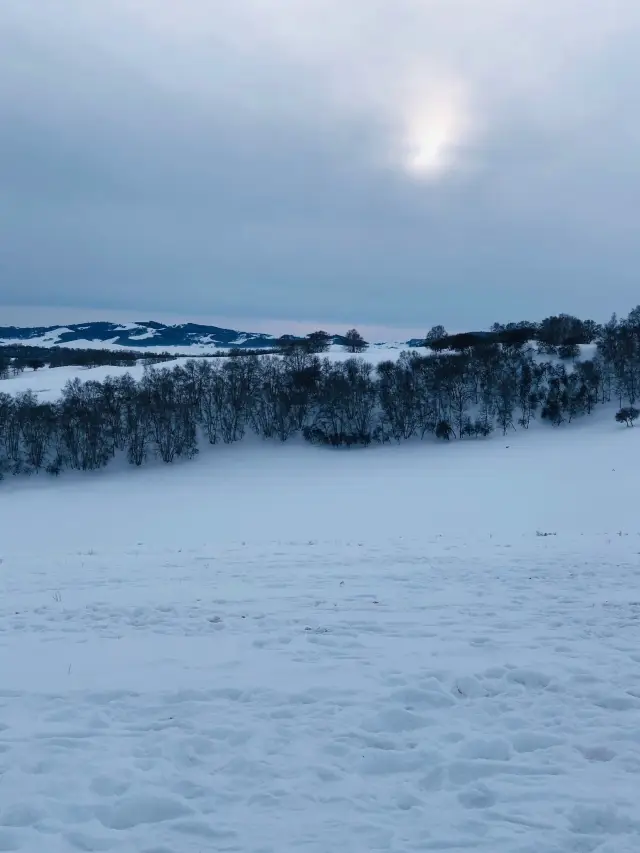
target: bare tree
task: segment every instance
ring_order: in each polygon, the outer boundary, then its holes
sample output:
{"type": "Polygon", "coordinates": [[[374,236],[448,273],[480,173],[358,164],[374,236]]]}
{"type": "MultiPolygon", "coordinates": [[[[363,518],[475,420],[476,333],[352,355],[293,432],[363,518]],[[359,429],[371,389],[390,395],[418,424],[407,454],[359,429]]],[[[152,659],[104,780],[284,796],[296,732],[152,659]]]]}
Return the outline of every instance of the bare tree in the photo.
{"type": "Polygon", "coordinates": [[[350,329],[345,335],[343,341],[344,341],[343,345],[345,350],[350,353],[355,354],[363,352],[367,349],[368,344],[356,329],[350,329]]]}

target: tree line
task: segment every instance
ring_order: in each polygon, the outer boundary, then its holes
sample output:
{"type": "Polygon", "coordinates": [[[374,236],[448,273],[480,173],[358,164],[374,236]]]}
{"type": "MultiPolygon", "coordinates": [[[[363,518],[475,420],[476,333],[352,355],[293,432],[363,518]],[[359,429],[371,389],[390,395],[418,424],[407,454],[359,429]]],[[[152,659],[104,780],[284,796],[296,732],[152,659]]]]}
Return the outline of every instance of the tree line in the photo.
{"type": "Polygon", "coordinates": [[[176,356],[168,353],[142,352],[123,350],[91,349],[64,347],[48,347],[19,344],[0,345],[0,379],[5,379],[22,374],[26,369],[35,371],[48,367],[56,368],[69,366],[88,369],[103,366],[133,367],[141,360],[153,364],[175,360],[176,356]]]}
{"type": "Polygon", "coordinates": [[[593,333],[594,357],[582,361],[576,352],[575,330],[565,334],[571,324],[560,318],[566,330],[534,343],[509,338],[509,327],[495,328],[471,342],[438,329],[423,342],[430,352],[407,350],[395,361],[387,360],[375,366],[356,355],[341,363],[322,356],[325,338],[286,346],[280,355],[255,353],[228,359],[193,359],[177,366],[146,366],[139,382],[129,374],[98,381],[69,380],[57,402],[41,402],[31,390],[13,396],[0,392],[0,473],[26,474],[43,470],[55,475],[66,469],[91,470],[105,466],[119,454],[138,467],[153,457],[169,463],[181,457],[195,457],[203,441],[212,444],[238,442],[250,431],[266,439],[285,441],[299,434],[310,443],[336,448],[430,437],[444,441],[486,438],[496,429],[505,435],[513,429],[527,429],[536,417],[556,427],[592,413],[601,404],[617,402],[616,420],[631,426],[638,415],[636,404],[640,395],[640,306],[624,319],[613,318],[593,333]]]}

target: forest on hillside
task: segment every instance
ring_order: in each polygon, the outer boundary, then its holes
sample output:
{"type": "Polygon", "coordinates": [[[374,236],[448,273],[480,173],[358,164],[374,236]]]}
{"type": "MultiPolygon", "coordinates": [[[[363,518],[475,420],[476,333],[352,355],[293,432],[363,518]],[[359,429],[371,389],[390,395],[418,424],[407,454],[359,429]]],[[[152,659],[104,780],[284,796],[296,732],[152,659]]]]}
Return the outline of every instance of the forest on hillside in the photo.
{"type": "Polygon", "coordinates": [[[431,330],[423,341],[424,351],[415,348],[374,367],[359,355],[368,345],[354,329],[342,344],[354,356],[341,363],[324,356],[331,339],[322,331],[300,339],[281,339],[279,354],[238,353],[236,357],[223,359],[195,358],[175,367],[147,365],[139,382],[129,374],[100,381],[69,380],[57,402],[41,402],[31,390],[15,395],[0,392],[0,474],[29,474],[44,470],[56,476],[66,469],[85,470],[99,469],[121,454],[136,467],[155,457],[168,464],[180,457],[195,457],[202,443],[238,442],[250,431],[265,439],[285,441],[298,434],[310,443],[338,448],[430,437],[444,441],[485,438],[495,431],[526,430],[535,417],[556,428],[591,414],[599,405],[617,402],[616,420],[631,427],[638,416],[636,404],[640,395],[640,305],[622,320],[614,316],[605,326],[566,315],[553,316],[540,323],[495,324],[489,332],[450,335],[440,326],[431,330]],[[593,358],[580,359],[580,345],[593,344],[593,358]]]}

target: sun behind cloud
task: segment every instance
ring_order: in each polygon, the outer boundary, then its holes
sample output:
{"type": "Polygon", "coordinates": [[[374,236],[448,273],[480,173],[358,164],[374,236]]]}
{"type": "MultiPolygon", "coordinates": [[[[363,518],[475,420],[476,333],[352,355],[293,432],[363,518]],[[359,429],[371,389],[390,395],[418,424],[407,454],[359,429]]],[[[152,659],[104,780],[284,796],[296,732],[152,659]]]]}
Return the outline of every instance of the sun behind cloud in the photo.
{"type": "Polygon", "coordinates": [[[443,86],[436,88],[419,100],[415,100],[407,110],[403,164],[404,169],[415,177],[426,178],[434,178],[442,176],[456,166],[456,150],[469,136],[471,123],[468,105],[459,86],[443,86]]]}
{"type": "Polygon", "coordinates": [[[407,164],[411,170],[420,173],[434,173],[443,170],[446,166],[449,147],[453,139],[450,125],[446,122],[437,122],[424,129],[416,140],[410,157],[407,164]]]}

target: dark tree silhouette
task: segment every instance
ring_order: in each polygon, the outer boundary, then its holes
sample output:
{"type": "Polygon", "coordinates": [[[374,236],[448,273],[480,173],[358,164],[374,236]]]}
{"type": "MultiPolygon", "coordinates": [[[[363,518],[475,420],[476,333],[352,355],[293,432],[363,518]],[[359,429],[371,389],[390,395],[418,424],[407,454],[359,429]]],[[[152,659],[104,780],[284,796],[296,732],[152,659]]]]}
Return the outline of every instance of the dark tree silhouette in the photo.
{"type": "Polygon", "coordinates": [[[429,348],[435,351],[440,351],[446,348],[447,344],[446,345],[447,333],[445,327],[441,325],[436,325],[430,329],[425,338],[425,347],[429,348]]]}
{"type": "Polygon", "coordinates": [[[329,350],[331,343],[331,336],[325,331],[320,330],[311,333],[306,336],[306,348],[308,352],[317,354],[326,352],[329,350]]]}
{"type": "Polygon", "coordinates": [[[368,344],[356,329],[351,329],[344,335],[343,346],[346,351],[353,354],[360,353],[366,350],[368,346],[368,344]]]}
{"type": "Polygon", "coordinates": [[[640,415],[640,410],[634,407],[630,406],[621,409],[616,413],[615,418],[617,422],[624,423],[629,427],[634,426],[634,422],[640,415]]]}

